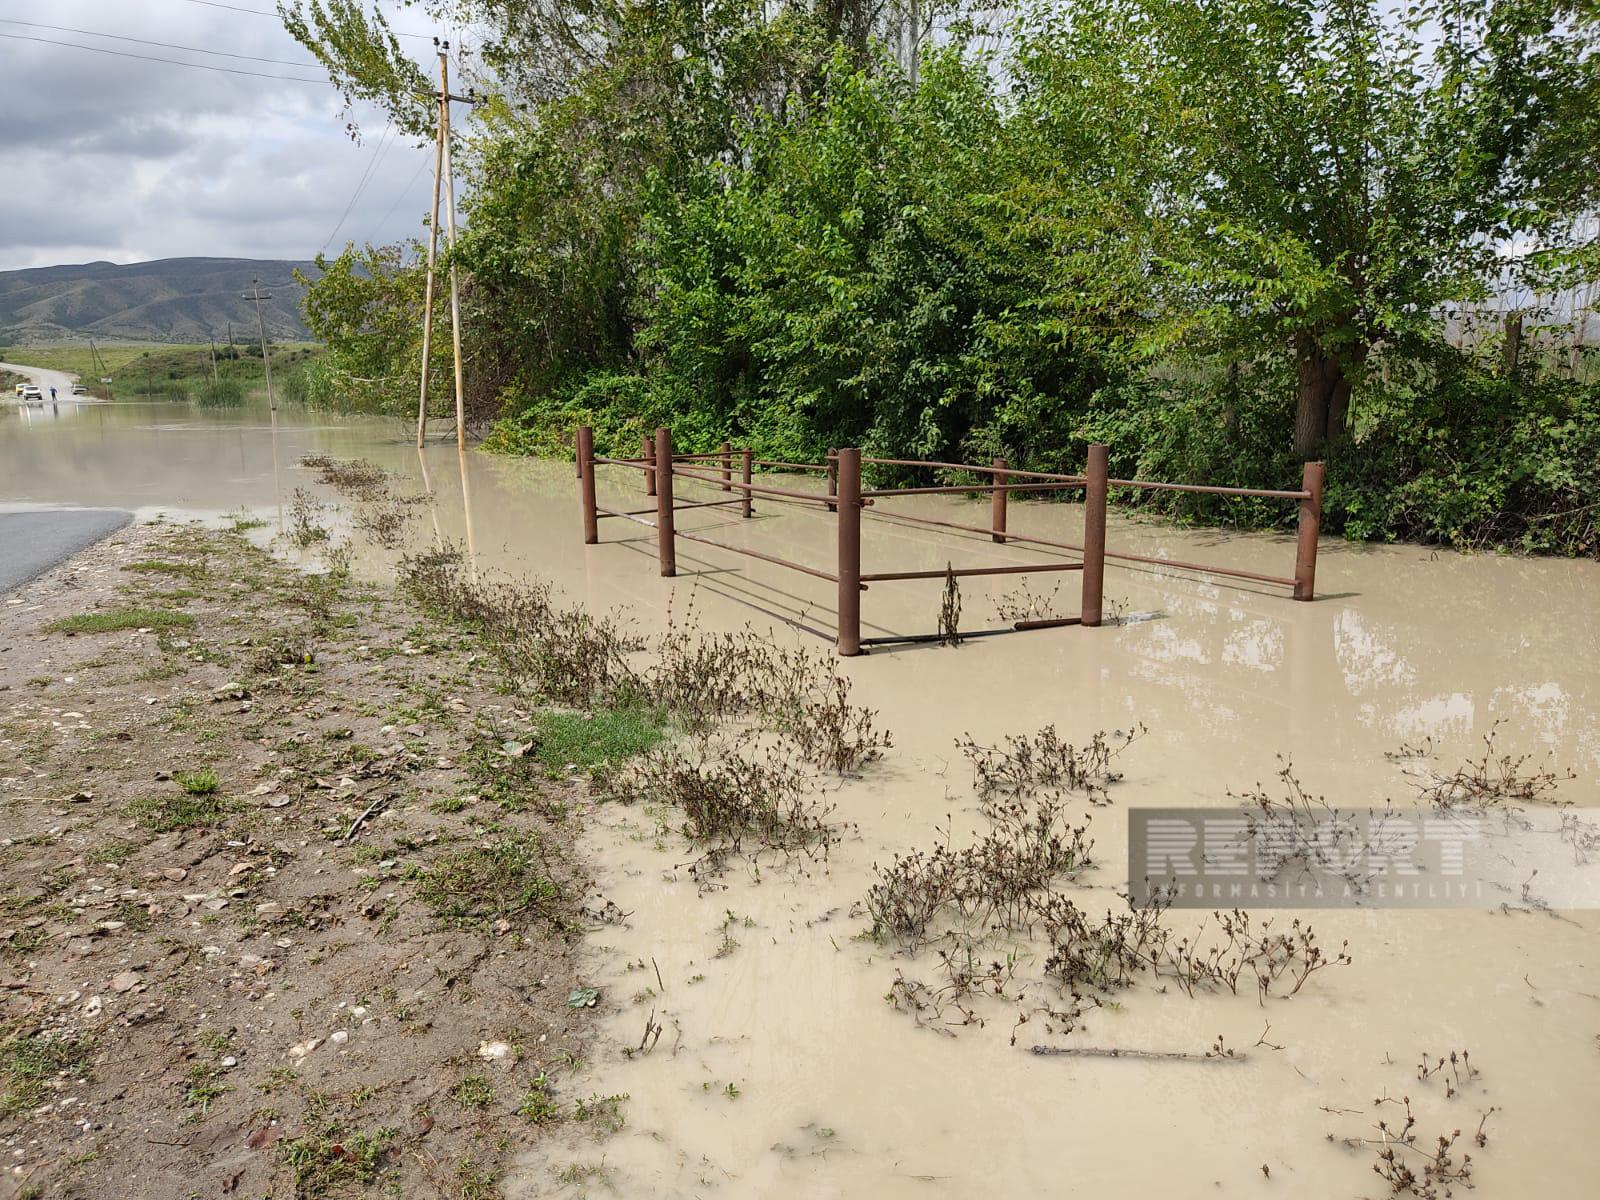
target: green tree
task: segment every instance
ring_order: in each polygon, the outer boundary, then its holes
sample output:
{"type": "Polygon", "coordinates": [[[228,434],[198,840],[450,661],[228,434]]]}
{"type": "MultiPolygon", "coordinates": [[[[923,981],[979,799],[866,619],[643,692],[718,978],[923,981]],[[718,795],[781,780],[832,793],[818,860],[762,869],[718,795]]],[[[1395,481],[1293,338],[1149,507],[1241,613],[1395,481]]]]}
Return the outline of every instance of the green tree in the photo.
{"type": "MultiPolygon", "coordinates": [[[[328,348],[327,355],[308,367],[308,398],[312,403],[354,411],[415,418],[419,384],[424,276],[417,262],[418,246],[357,249],[349,245],[335,259],[319,255],[315,261],[320,276],[313,280],[296,270],[296,277],[306,286],[305,317],[314,338],[328,348]]],[[[449,338],[435,335],[430,394],[441,401],[449,394],[449,338]]],[[[436,322],[449,317],[436,308],[436,322]]]]}
{"type": "Polygon", "coordinates": [[[1122,276],[1146,290],[1161,348],[1247,356],[1270,344],[1289,347],[1297,370],[1293,449],[1306,458],[1345,433],[1351,387],[1374,348],[1437,335],[1439,310],[1451,302],[1481,298],[1506,266],[1501,250],[1514,236],[1550,239],[1593,193],[1568,169],[1566,193],[1542,185],[1535,163],[1559,158],[1573,147],[1558,127],[1576,116],[1569,58],[1584,34],[1563,25],[1562,4],[1521,0],[1472,4],[1450,0],[1393,6],[1368,0],[1079,0],[1037,17],[1025,39],[1020,86],[1029,104],[1047,110],[1076,153],[1089,141],[1129,204],[1117,222],[1142,270],[1122,276]]]}

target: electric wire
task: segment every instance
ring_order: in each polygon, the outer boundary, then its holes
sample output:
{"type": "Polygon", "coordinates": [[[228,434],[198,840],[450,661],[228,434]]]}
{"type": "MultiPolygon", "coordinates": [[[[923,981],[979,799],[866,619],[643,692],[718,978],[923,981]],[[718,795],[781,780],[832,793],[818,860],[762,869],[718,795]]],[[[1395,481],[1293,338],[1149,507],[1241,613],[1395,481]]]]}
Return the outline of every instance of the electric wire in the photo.
{"type": "MultiPolygon", "coordinates": [[[[219,2],[219,0],[184,0],[186,2],[214,8],[266,17],[276,20],[280,19],[278,12],[257,9],[219,2]]],[[[431,40],[431,35],[413,33],[402,31],[394,31],[397,36],[421,40],[431,40]]]]}
{"type": "Polygon", "coordinates": [[[71,48],[113,56],[222,73],[232,74],[257,78],[296,82],[326,86],[329,80],[260,72],[218,65],[191,62],[137,53],[0,31],[0,38],[25,41],[67,48],[71,48]]]}
{"type": "Polygon", "coordinates": [[[392,119],[386,126],[367,166],[334,228],[319,250],[319,254],[325,253],[348,219],[356,204],[376,173],[377,168],[388,148],[394,144],[394,139],[384,142],[395,129],[392,119]]]}
{"type": "Polygon", "coordinates": [[[30,28],[102,38],[193,53],[204,54],[275,65],[320,69],[320,65],[316,62],[303,60],[282,60],[251,55],[163,42],[92,30],[51,25],[5,18],[0,18],[0,24],[18,25],[30,28]]]}

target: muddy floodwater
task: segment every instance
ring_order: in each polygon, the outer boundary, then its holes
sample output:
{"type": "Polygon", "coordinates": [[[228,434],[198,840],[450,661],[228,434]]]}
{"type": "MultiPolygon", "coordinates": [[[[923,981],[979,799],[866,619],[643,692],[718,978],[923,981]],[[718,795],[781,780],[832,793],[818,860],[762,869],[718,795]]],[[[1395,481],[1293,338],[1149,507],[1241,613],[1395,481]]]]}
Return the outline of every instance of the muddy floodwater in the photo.
{"type": "MultiPolygon", "coordinates": [[[[1415,790],[1388,753],[1431,737],[1445,770],[1463,761],[1492,729],[1500,747],[1577,774],[1558,793],[1578,807],[1600,802],[1600,565],[1323,542],[1314,603],[1292,603],[1284,589],[1112,561],[1106,572],[1109,624],[880,651],[842,664],[895,742],[886,756],[828,794],[849,829],[825,860],[738,865],[708,886],[685,869],[693,854],[642,810],[605,806],[586,841],[600,890],[631,917],[592,934],[592,976],[608,1005],[582,1088],[626,1096],[626,1128],[604,1141],[560,1134],[506,1182],[507,1195],[835,1197],[1389,1195],[1372,1168],[1377,1119],[1403,1124],[1402,1108],[1374,1101],[1410,1096],[1424,1143],[1459,1128],[1481,1196],[1589,1195],[1600,1172],[1600,916],[1593,905],[1554,911],[1494,907],[1325,909],[1306,915],[1327,947],[1347,941],[1352,964],[1322,971],[1293,998],[1200,995],[1139,984],[1089,1014],[1070,1038],[1047,1035],[1049,990],[1026,965],[1024,1002],[979,1004],[984,1023],[930,1030],[885,1000],[898,970],[915,977],[928,968],[865,939],[861,902],[878,863],[972,824],[977,802],[958,736],[989,743],[1053,723],[1070,742],[1103,730],[1149,729],[1117,762],[1125,776],[1090,820],[1098,861],[1079,906],[1113,908],[1126,880],[1126,811],[1145,805],[1227,806],[1290,759],[1305,788],[1349,807],[1410,800],[1415,790]],[[1219,1038],[1245,1060],[1042,1057],[1028,1051],[1038,1043],[1204,1054],[1219,1038]],[[1466,1049],[1480,1074],[1448,1099],[1438,1079],[1418,1080],[1419,1059],[1466,1049]],[[650,1055],[630,1057],[652,1012],[664,1031],[650,1055]],[[1470,1139],[1491,1107],[1482,1149],[1470,1139]]],[[[712,628],[758,627],[783,644],[827,645],[796,626],[832,629],[831,584],[705,546],[680,543],[676,581],[657,576],[653,530],[603,520],[601,546],[583,547],[573,466],[430,448],[421,459],[398,423],[255,411],[210,414],[181,405],[77,405],[49,420],[0,411],[0,508],[45,504],[128,507],[140,517],[212,517],[243,508],[278,523],[297,489],[317,490],[302,453],[368,458],[402,477],[402,491],[432,490],[411,532],[467,546],[477,570],[540,575],[597,611],[623,608],[647,631],[686,614],[712,628]]],[[[1112,515],[1109,549],[1289,576],[1295,552],[1290,538],[1180,530],[1112,515]]],[[[863,522],[866,569],[890,571],[1052,560],[1045,554],[872,515],[863,522]]],[[[716,507],[681,513],[679,528],[832,569],[831,515],[758,501],[753,520],[716,507]]],[[[874,584],[863,597],[864,635],[929,633],[937,627],[941,583],[874,584]]],[[[1076,541],[1076,507],[1012,500],[1011,529],[1076,541]]],[[[995,603],[1020,585],[1014,577],[963,581],[963,627],[998,627],[995,603]]],[[[981,524],[987,508],[942,496],[882,500],[877,509],[981,524]]],[[[601,505],[646,508],[638,475],[605,468],[601,505]]],[[[1077,576],[1040,574],[1029,585],[1067,615],[1077,611],[1077,576]]],[[[369,546],[356,561],[378,573],[393,557],[369,546]]]]}

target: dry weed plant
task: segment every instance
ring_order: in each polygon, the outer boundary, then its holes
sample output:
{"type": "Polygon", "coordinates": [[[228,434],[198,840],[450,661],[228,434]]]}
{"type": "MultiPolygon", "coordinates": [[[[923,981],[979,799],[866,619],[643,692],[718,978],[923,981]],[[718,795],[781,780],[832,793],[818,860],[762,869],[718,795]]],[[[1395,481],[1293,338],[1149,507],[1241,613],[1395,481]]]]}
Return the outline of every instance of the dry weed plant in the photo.
{"type": "MultiPolygon", "coordinates": [[[[1501,722],[1497,720],[1484,736],[1482,757],[1468,760],[1448,775],[1427,767],[1409,772],[1423,801],[1440,810],[1464,809],[1476,811],[1519,804],[1567,804],[1555,796],[1561,783],[1577,778],[1573,770],[1560,771],[1528,754],[1515,756],[1501,751],[1496,741],[1501,722]]],[[[1431,737],[1416,745],[1405,745],[1387,756],[1392,761],[1420,762],[1437,757],[1431,737]]]]}
{"type": "Polygon", "coordinates": [[[424,500],[424,496],[402,497],[392,490],[390,474],[374,464],[364,460],[339,460],[323,454],[305,454],[300,460],[301,465],[317,471],[320,481],[357,501],[351,518],[355,527],[366,533],[379,545],[393,550],[404,542],[412,506],[424,500]]]}
{"type": "Polygon", "coordinates": [[[381,468],[366,460],[340,460],[324,454],[309,453],[301,456],[300,465],[316,471],[322,483],[332,486],[345,493],[371,498],[382,494],[388,490],[390,475],[381,468]]]}
{"type": "Polygon", "coordinates": [[[509,686],[523,695],[579,709],[626,703],[641,696],[641,680],[629,660],[647,644],[616,615],[596,617],[579,607],[558,604],[548,583],[472,579],[458,550],[449,549],[403,558],[398,573],[404,588],[431,613],[460,623],[474,631],[498,661],[509,686]]]}
{"type": "MultiPolygon", "coordinates": [[[[1394,1098],[1386,1093],[1373,1102],[1374,1111],[1380,1113],[1390,1106],[1400,1109],[1399,1119],[1381,1115],[1375,1122],[1371,1135],[1336,1139],[1350,1150],[1372,1150],[1376,1159],[1370,1168],[1386,1183],[1389,1195],[1414,1197],[1418,1200],[1447,1200],[1456,1188],[1473,1189],[1473,1154],[1459,1146],[1464,1134],[1462,1128],[1452,1128],[1429,1139],[1419,1136],[1419,1121],[1409,1096],[1394,1098]]],[[[1475,1083],[1480,1073],[1471,1064],[1467,1050],[1436,1056],[1424,1054],[1416,1072],[1419,1083],[1430,1087],[1435,1080],[1444,1083],[1444,1101],[1452,1101],[1475,1083]]],[[[1469,1139],[1480,1150],[1488,1145],[1487,1122],[1498,1109],[1493,1106],[1479,1112],[1478,1124],[1469,1139]]]]}
{"type": "Polygon", "coordinates": [[[1347,945],[1330,954],[1320,945],[1311,926],[1296,919],[1285,929],[1239,910],[1213,913],[1188,934],[1174,930],[1170,897],[1160,892],[1146,904],[1123,897],[1128,909],[1092,917],[1067,890],[1090,863],[1086,824],[1073,825],[1069,800],[1074,794],[1099,805],[1122,775],[1111,767],[1116,756],[1146,730],[1141,725],[1131,732],[1097,733],[1081,750],[1063,742],[1053,727],[985,747],[966,737],[957,742],[970,761],[986,829],[970,846],[955,848],[947,825],[931,848],[898,855],[878,873],[863,902],[873,937],[908,955],[937,946],[935,983],[898,973],[887,998],[925,1025],[949,1033],[952,1025],[980,1023],[974,1004],[984,997],[1020,1000],[1028,985],[1016,983],[1017,962],[1038,952],[1044,976],[1071,999],[1065,1011],[1047,1008],[1050,1020],[1069,1030],[1097,998],[1144,980],[1156,986],[1174,985],[1192,998],[1200,992],[1254,992],[1258,1000],[1296,994],[1312,976],[1330,966],[1349,964],[1347,945]],[[1010,946],[999,958],[993,948],[1010,946]]]}
{"type": "Polygon", "coordinates": [[[808,772],[794,762],[791,748],[746,729],[695,734],[652,751],[607,778],[610,794],[623,802],[668,801],[682,814],[681,834],[692,844],[705,850],[705,856],[694,865],[696,872],[717,872],[730,857],[760,851],[826,857],[829,845],[839,837],[838,827],[830,821],[832,806],[810,796],[808,772]]]}
{"type": "Polygon", "coordinates": [[[947,570],[938,621],[938,631],[941,645],[953,647],[959,645],[962,640],[960,633],[961,600],[959,584],[953,570],[953,564],[947,561],[947,570]]]}
{"type": "Polygon", "coordinates": [[[317,543],[329,541],[330,531],[320,522],[320,516],[326,508],[307,491],[297,488],[292,492],[288,512],[286,535],[295,546],[306,549],[317,543]]]}
{"type": "Polygon", "coordinates": [[[1042,788],[1083,791],[1095,805],[1108,802],[1107,788],[1122,777],[1112,769],[1112,760],[1149,731],[1140,723],[1129,731],[1097,732],[1081,750],[1061,740],[1053,724],[1032,735],[1007,736],[999,746],[982,746],[968,735],[957,740],[956,746],[972,764],[977,792],[982,799],[997,795],[1025,795],[1042,788]]]}
{"type": "Polygon", "coordinates": [[[995,599],[994,603],[997,615],[1002,621],[1015,622],[1059,619],[1062,614],[1054,606],[1062,586],[1059,582],[1047,595],[1035,594],[1026,581],[1020,587],[995,599]]]}

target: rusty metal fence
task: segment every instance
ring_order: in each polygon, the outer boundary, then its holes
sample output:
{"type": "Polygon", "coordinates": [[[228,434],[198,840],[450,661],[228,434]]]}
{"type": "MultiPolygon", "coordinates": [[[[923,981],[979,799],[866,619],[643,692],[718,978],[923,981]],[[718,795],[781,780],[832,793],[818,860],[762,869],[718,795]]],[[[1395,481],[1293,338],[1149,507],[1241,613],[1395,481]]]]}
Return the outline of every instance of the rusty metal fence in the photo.
{"type": "Polygon", "coordinates": [[[750,449],[734,449],[728,442],[709,454],[675,454],[669,428],[644,438],[641,457],[627,460],[594,455],[592,428],[581,427],[576,436],[576,459],[585,544],[598,543],[600,519],[625,519],[655,529],[661,576],[676,575],[676,542],[681,539],[784,567],[837,585],[836,649],[841,656],[855,656],[871,645],[940,640],[945,634],[861,636],[861,595],[872,583],[1069,571],[1081,573],[1081,613],[1076,617],[1016,621],[1007,629],[961,632],[962,637],[1073,625],[1098,626],[1102,622],[1104,566],[1107,558],[1289,587],[1296,600],[1312,600],[1325,473],[1322,462],[1305,463],[1300,490],[1245,489],[1109,478],[1107,445],[1091,444],[1084,474],[1074,475],[1012,469],[999,457],[988,467],[970,464],[864,457],[856,447],[829,451],[826,462],[817,464],[757,460],[750,449]],[[1295,570],[1292,578],[1106,549],[1107,499],[1112,488],[1147,489],[1297,501],[1298,515],[1295,570]],[[861,527],[864,513],[915,525],[988,535],[995,544],[1016,543],[1078,553],[1076,561],[875,572],[862,570],[861,527]],[[837,564],[831,571],[675,528],[675,514],[686,509],[737,507],[744,518],[753,517],[755,496],[835,513],[837,564]],[[1084,492],[1085,517],[1083,542],[1075,543],[1014,532],[1007,528],[1007,497],[1014,492],[1080,490],[1084,492]],[[878,509],[878,502],[911,495],[991,493],[991,519],[988,527],[878,509]],[[870,489],[862,486],[863,465],[954,470],[989,477],[990,483],[870,489]],[[639,470],[654,507],[619,511],[597,505],[595,466],[606,465],[639,470]],[[828,486],[823,493],[754,482],[756,470],[822,473],[828,486]],[[728,494],[724,499],[677,502],[674,482],[679,479],[703,484],[728,494]]]}

